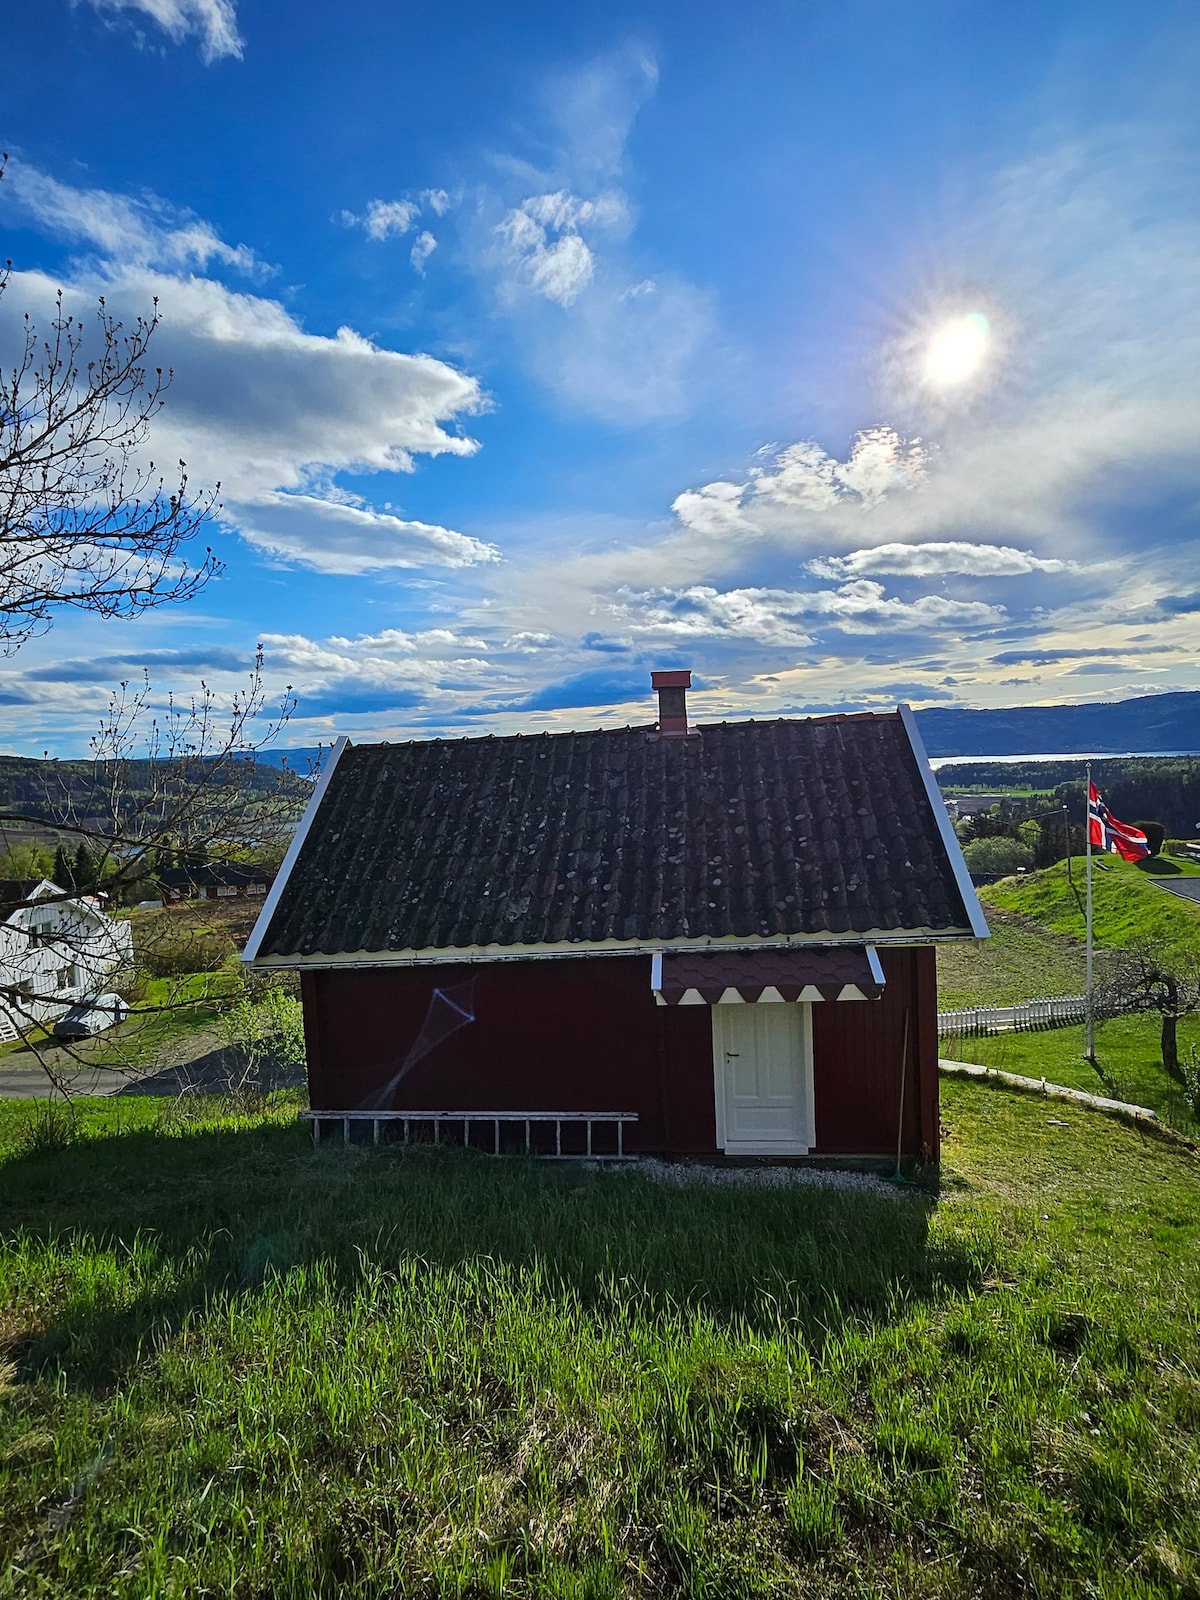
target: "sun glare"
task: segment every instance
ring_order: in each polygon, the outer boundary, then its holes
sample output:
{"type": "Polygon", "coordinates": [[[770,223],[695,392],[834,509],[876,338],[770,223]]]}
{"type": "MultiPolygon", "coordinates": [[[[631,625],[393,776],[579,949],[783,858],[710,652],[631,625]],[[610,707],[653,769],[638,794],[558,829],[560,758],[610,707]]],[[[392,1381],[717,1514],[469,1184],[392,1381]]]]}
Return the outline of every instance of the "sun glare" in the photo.
{"type": "Polygon", "coordinates": [[[933,337],[926,352],[925,373],[927,380],[939,386],[952,386],[963,382],[974,375],[984,361],[988,350],[990,331],[988,319],[982,313],[974,312],[947,323],[933,337]]]}

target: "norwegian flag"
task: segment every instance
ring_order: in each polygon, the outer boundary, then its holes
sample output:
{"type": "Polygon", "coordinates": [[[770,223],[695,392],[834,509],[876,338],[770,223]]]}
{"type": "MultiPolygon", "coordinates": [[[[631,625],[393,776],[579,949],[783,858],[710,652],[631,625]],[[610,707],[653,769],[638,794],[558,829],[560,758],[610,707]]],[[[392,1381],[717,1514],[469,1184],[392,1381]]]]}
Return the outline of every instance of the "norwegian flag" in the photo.
{"type": "Polygon", "coordinates": [[[1134,862],[1148,856],[1151,852],[1147,837],[1140,829],[1113,818],[1094,784],[1089,784],[1088,821],[1090,843],[1093,850],[1117,853],[1126,861],[1134,862]]]}

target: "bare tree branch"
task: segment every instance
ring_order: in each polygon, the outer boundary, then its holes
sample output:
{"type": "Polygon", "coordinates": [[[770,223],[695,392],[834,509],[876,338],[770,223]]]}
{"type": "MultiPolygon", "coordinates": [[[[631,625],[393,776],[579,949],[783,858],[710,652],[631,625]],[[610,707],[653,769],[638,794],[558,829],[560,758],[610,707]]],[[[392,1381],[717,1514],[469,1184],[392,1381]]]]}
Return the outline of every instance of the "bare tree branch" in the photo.
{"type": "MultiPolygon", "coordinates": [[[[152,420],[162,407],[173,373],[148,366],[148,348],[161,319],[157,304],[129,330],[109,312],[101,296],[90,336],[79,318],[65,313],[60,289],[50,327],[41,335],[27,312],[12,364],[0,371],[0,648],[7,654],[48,624],[61,606],[121,617],[193,597],[222,566],[209,547],[199,561],[189,563],[180,552],[218,510],[219,487],[196,494],[190,487],[185,463],[180,461],[169,479],[142,455],[152,420]]],[[[8,286],[11,262],[0,273],[0,297],[8,286]]]]}

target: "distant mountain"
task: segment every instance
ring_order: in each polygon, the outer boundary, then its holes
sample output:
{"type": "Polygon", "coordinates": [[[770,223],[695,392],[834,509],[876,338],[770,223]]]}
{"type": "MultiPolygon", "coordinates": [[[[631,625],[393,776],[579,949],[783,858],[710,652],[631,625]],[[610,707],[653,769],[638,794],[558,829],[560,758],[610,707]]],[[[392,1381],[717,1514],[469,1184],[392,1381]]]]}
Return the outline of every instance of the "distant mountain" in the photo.
{"type": "Polygon", "coordinates": [[[310,776],[319,771],[331,748],[327,746],[299,747],[280,749],[267,748],[256,752],[256,760],[261,764],[276,767],[287,766],[292,772],[302,776],[310,776]]]}
{"type": "Polygon", "coordinates": [[[936,708],[916,712],[916,719],[928,753],[931,758],[1070,753],[1200,753],[1200,691],[1166,693],[1117,702],[975,710],[936,708]]]}
{"type": "MultiPolygon", "coordinates": [[[[1200,691],[1167,693],[1117,702],[975,710],[934,708],[915,713],[928,754],[933,758],[1074,753],[1200,753],[1200,691]]],[[[301,777],[316,773],[331,746],[262,750],[256,760],[273,767],[285,764],[301,777]]]]}

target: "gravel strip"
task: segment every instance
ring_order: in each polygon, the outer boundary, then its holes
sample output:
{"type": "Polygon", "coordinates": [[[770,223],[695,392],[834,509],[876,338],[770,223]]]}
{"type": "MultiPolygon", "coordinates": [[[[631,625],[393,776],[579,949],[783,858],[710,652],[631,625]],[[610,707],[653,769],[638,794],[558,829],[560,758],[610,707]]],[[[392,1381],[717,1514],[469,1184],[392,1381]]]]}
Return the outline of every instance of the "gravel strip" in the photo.
{"type": "Polygon", "coordinates": [[[655,1182],[676,1187],[696,1185],[720,1186],[735,1185],[772,1188],[803,1187],[835,1188],[897,1198],[904,1186],[891,1183],[875,1173],[832,1168],[773,1165],[737,1167],[712,1165],[701,1163],[670,1163],[646,1157],[629,1164],[621,1170],[646,1177],[655,1182]]]}

